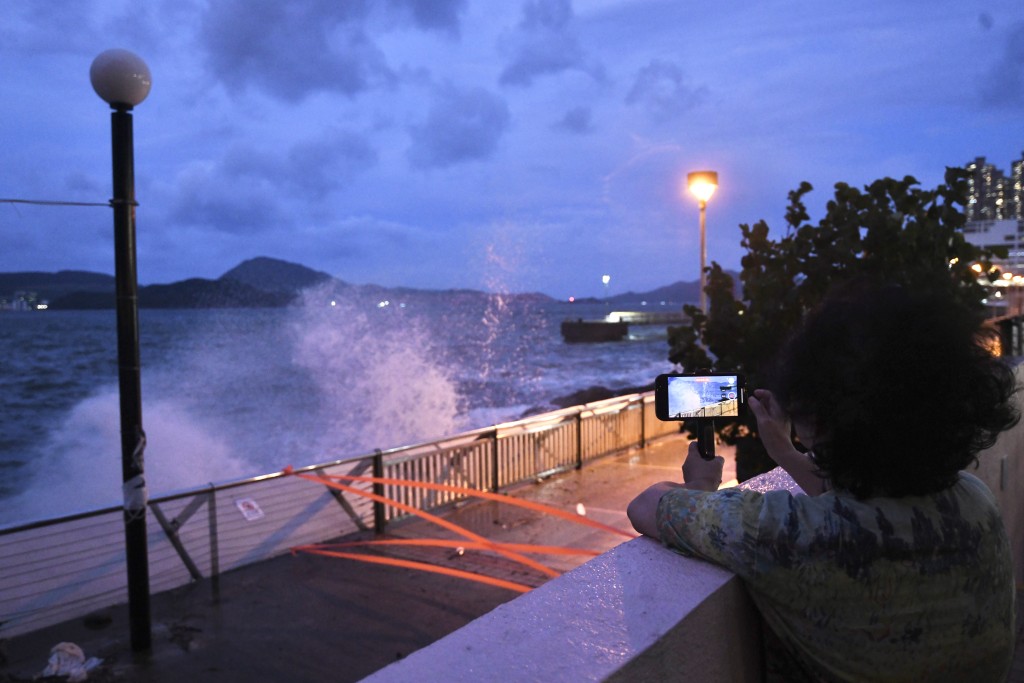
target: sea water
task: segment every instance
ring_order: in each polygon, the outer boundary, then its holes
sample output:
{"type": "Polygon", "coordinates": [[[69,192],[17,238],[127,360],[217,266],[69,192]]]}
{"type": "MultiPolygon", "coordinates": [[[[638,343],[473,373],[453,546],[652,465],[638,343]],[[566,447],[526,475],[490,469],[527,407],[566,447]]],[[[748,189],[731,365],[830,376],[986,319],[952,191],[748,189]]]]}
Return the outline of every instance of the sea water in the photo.
{"type": "MultiPolygon", "coordinates": [[[[656,374],[670,370],[664,328],[636,328],[628,341],[593,344],[565,344],[558,326],[566,318],[598,318],[611,310],[607,303],[571,304],[538,298],[465,292],[364,292],[360,294],[325,287],[305,291],[293,307],[273,309],[140,310],[140,352],[146,477],[151,496],[276,471],[287,465],[300,466],[346,458],[496,424],[552,407],[552,400],[595,385],[615,390],[650,384],[656,374]]],[[[48,311],[0,315],[0,526],[119,504],[121,479],[115,313],[111,311],[48,311]]]]}

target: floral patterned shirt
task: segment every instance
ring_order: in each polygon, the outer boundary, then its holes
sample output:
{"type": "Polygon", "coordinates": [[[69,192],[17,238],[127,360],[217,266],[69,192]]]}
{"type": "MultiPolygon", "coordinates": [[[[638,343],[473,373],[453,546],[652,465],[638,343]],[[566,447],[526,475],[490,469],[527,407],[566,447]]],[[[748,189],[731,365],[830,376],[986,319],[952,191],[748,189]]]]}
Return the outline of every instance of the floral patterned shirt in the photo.
{"type": "Polygon", "coordinates": [[[779,650],[766,642],[768,680],[857,681],[1005,681],[1014,649],[1014,582],[1009,543],[995,501],[983,481],[963,472],[955,486],[930,496],[860,500],[836,490],[814,497],[782,491],[761,492],[736,488],[709,493],[677,488],[663,495],[658,506],[658,526],[663,543],[684,554],[700,557],[728,568],[743,578],[779,650]]]}

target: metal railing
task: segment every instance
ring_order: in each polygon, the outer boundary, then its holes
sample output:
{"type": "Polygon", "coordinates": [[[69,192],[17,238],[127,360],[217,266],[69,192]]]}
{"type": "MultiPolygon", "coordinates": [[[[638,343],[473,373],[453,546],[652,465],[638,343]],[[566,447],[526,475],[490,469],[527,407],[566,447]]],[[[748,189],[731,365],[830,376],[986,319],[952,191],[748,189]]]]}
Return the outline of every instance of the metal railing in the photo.
{"type": "MultiPolygon", "coordinates": [[[[184,491],[150,499],[147,520],[151,592],[158,593],[285,553],[292,547],[320,542],[371,529],[382,533],[389,523],[406,515],[400,509],[278,472],[248,479],[184,491]]],[[[497,491],[553,474],[679,431],[679,423],[661,422],[655,418],[653,393],[630,395],[570,408],[428,442],[305,467],[296,471],[323,475],[358,474],[448,484],[481,491],[497,491]]],[[[0,530],[0,638],[11,637],[128,601],[122,507],[113,507],[0,530]]],[[[464,495],[407,487],[356,483],[351,486],[378,493],[415,508],[429,510],[459,501],[464,495]]]]}
{"type": "Polygon", "coordinates": [[[718,417],[719,416],[738,416],[740,405],[738,399],[734,398],[711,404],[689,412],[683,412],[677,413],[676,417],[680,419],[685,418],[718,417]]]}

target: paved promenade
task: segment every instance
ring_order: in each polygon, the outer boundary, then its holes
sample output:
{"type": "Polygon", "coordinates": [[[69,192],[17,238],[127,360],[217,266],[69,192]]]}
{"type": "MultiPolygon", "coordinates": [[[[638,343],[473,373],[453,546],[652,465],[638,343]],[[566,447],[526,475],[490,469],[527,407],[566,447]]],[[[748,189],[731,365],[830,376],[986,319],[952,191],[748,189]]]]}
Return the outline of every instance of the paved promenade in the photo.
{"type": "MultiPolygon", "coordinates": [[[[51,647],[60,642],[73,642],[82,647],[86,657],[101,657],[105,663],[90,674],[89,681],[137,681],[143,683],[169,683],[235,680],[266,681],[356,681],[430,643],[518,595],[510,590],[421,571],[304,554],[284,556],[226,573],[216,583],[206,580],[152,597],[153,649],[150,655],[131,654],[126,608],[115,608],[0,643],[0,682],[29,680],[45,668],[51,647]]],[[[632,533],[624,510],[630,499],[651,482],[679,478],[686,441],[671,436],[650,446],[593,462],[583,468],[515,489],[511,494],[575,512],[582,504],[588,517],[632,533]]],[[[479,501],[448,512],[444,517],[492,540],[608,550],[626,538],[505,504],[479,501]]],[[[422,548],[387,551],[387,555],[444,565],[537,586],[547,578],[510,560],[480,552],[422,548]]],[[[389,528],[391,538],[455,537],[429,523],[415,519],[389,528]]],[[[586,555],[536,557],[544,564],[565,571],[589,559],[586,555]]]]}
{"type": "MultiPolygon", "coordinates": [[[[169,683],[238,680],[274,682],[355,681],[431,643],[519,594],[508,590],[421,571],[304,554],[284,556],[224,574],[217,583],[207,580],[153,597],[153,651],[145,656],[130,653],[126,609],[120,607],[0,643],[0,683],[30,680],[45,668],[51,646],[64,641],[79,644],[87,657],[102,657],[104,663],[89,674],[89,681],[136,681],[142,683],[169,683]]],[[[513,495],[574,512],[582,504],[588,517],[623,530],[631,530],[624,509],[634,495],[654,481],[679,479],[686,441],[671,436],[644,450],[633,450],[513,491],[513,495]]],[[[487,502],[464,505],[444,517],[492,540],[608,550],[626,538],[503,504],[487,502]]],[[[497,556],[470,551],[420,548],[386,552],[389,556],[430,562],[535,586],[547,579],[539,573],[497,556]]],[[[418,519],[390,528],[390,538],[453,537],[450,533],[418,519]]],[[[586,560],[587,556],[555,556],[539,558],[550,566],[566,571],[586,560]]],[[[1012,681],[1024,683],[1024,647],[1019,647],[1012,681]]],[[[731,468],[732,455],[721,451],[731,468]]]]}

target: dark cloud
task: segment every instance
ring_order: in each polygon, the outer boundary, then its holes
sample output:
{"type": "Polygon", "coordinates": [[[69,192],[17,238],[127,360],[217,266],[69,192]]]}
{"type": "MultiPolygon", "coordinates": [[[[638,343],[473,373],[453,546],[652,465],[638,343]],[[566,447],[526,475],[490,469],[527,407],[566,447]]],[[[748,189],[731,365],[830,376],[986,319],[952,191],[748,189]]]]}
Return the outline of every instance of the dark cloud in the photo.
{"type": "Polygon", "coordinates": [[[459,88],[448,86],[438,90],[423,125],[410,127],[412,141],[407,154],[410,163],[417,168],[446,167],[463,162],[486,159],[494,152],[502,135],[509,125],[510,116],[508,107],[504,100],[482,88],[459,88]]]}
{"type": "Polygon", "coordinates": [[[500,74],[499,82],[504,85],[529,86],[536,78],[575,69],[588,73],[597,80],[603,80],[604,74],[601,66],[587,65],[584,53],[571,29],[573,15],[570,0],[531,0],[523,6],[523,17],[515,33],[507,38],[508,48],[514,56],[500,74]]]}
{"type": "Polygon", "coordinates": [[[591,111],[588,107],[578,106],[567,111],[561,119],[554,124],[554,128],[580,134],[589,133],[592,129],[591,111]]]}
{"type": "Polygon", "coordinates": [[[109,193],[110,189],[105,185],[99,182],[95,176],[79,171],[72,171],[65,177],[64,184],[65,188],[71,193],[71,196],[86,196],[105,197],[105,193],[109,193]]]}
{"type": "Polygon", "coordinates": [[[573,16],[570,0],[531,0],[523,5],[523,17],[521,25],[524,29],[529,30],[547,29],[555,31],[561,31],[567,28],[573,16]]]}
{"type": "Polygon", "coordinates": [[[196,163],[179,177],[171,212],[173,221],[188,226],[207,226],[221,232],[236,234],[257,233],[294,224],[294,217],[283,208],[296,204],[309,207],[332,191],[345,187],[358,175],[374,165],[377,160],[376,152],[363,136],[351,131],[335,129],[316,137],[302,140],[285,149],[277,150],[271,145],[260,146],[237,145],[229,150],[219,163],[196,163]]]}
{"type": "Polygon", "coordinates": [[[363,136],[353,132],[340,130],[328,133],[320,137],[299,142],[281,154],[245,147],[238,147],[231,150],[225,158],[223,169],[232,184],[243,184],[254,179],[278,190],[314,200],[322,199],[328,193],[348,185],[354,177],[376,164],[377,153],[363,136]]]}
{"type": "Polygon", "coordinates": [[[300,143],[291,149],[288,155],[288,167],[291,172],[290,183],[304,185],[321,196],[337,188],[346,186],[358,175],[376,164],[378,157],[375,149],[360,135],[348,132],[339,132],[322,141],[300,143]]]}
{"type": "Polygon", "coordinates": [[[377,84],[389,82],[394,78],[381,51],[363,30],[361,23],[367,12],[364,1],[299,0],[260,2],[245,0],[219,0],[211,6],[202,23],[201,42],[207,54],[209,71],[234,91],[254,85],[283,100],[301,99],[315,91],[333,91],[352,96],[377,84]]]}
{"type": "Polygon", "coordinates": [[[5,16],[0,22],[0,51],[25,54],[82,51],[95,48],[95,41],[100,32],[100,26],[89,3],[72,0],[56,0],[50,3],[6,3],[3,10],[5,16]],[[54,41],[53,35],[60,35],[62,40],[54,41]]]}
{"type": "Polygon", "coordinates": [[[407,12],[416,26],[425,30],[435,30],[445,32],[457,36],[460,30],[459,15],[466,7],[466,0],[390,0],[390,5],[401,12],[407,12]]]}
{"type": "Polygon", "coordinates": [[[692,87],[688,84],[683,71],[677,64],[662,60],[652,60],[648,65],[640,69],[626,98],[627,104],[643,106],[655,120],[661,122],[671,120],[701,103],[707,92],[705,87],[692,87]]]}
{"type": "Polygon", "coordinates": [[[990,69],[982,80],[980,97],[983,103],[992,107],[1010,107],[1015,108],[1024,106],[1024,22],[1020,22],[1011,27],[1007,34],[1001,57],[990,69]]]}
{"type": "Polygon", "coordinates": [[[220,232],[235,234],[257,234],[276,227],[282,227],[288,223],[280,210],[281,204],[278,192],[264,184],[227,182],[222,178],[201,169],[194,169],[179,179],[176,196],[170,210],[170,217],[172,224],[190,227],[208,227],[220,232]]]}

